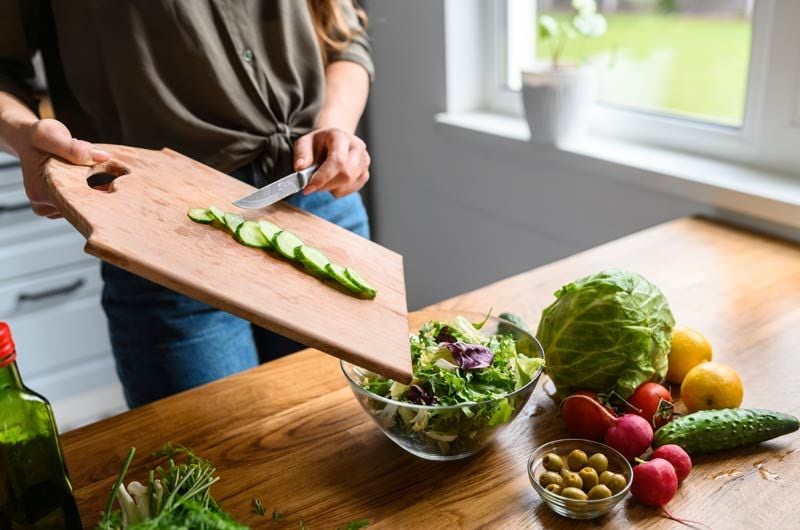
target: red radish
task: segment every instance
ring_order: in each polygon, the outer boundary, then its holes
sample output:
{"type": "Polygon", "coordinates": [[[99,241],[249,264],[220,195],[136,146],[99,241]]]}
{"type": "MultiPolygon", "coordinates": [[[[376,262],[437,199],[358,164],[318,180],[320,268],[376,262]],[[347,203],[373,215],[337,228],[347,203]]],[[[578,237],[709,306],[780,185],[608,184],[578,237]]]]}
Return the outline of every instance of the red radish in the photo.
{"type": "Polygon", "coordinates": [[[633,460],[645,452],[650,446],[653,440],[653,430],[650,425],[646,420],[639,416],[631,414],[625,414],[615,420],[613,424],[607,429],[603,439],[604,443],[618,451],[629,460],[633,460]]]}
{"type": "Polygon", "coordinates": [[[668,461],[673,467],[676,473],[677,477],[679,483],[683,481],[689,474],[692,468],[692,461],[688,454],[680,446],[673,444],[668,444],[657,448],[652,455],[653,459],[659,458],[668,461]]]}
{"type": "Polygon", "coordinates": [[[635,466],[633,470],[633,478],[630,490],[633,497],[639,502],[646,505],[663,507],[671,500],[677,491],[678,479],[675,470],[669,461],[659,458],[655,458],[647,462],[635,466]]]}
{"type": "Polygon", "coordinates": [[[625,411],[639,415],[649,422],[652,428],[656,429],[671,421],[673,414],[673,399],[668,389],[654,382],[647,382],[640,385],[626,401],[625,411]]]}
{"type": "Polygon", "coordinates": [[[634,466],[633,475],[630,491],[634,499],[644,505],[660,507],[666,516],[675,521],[690,526],[694,525],[709,528],[706,524],[676,517],[667,509],[666,505],[675,495],[678,485],[678,477],[675,469],[670,462],[662,458],[654,458],[650,461],[634,466]]]}
{"type": "Polygon", "coordinates": [[[589,391],[579,391],[563,400],[561,406],[561,415],[568,431],[572,436],[598,441],[602,440],[605,432],[614,422],[615,416],[597,400],[596,393],[589,391]]]}

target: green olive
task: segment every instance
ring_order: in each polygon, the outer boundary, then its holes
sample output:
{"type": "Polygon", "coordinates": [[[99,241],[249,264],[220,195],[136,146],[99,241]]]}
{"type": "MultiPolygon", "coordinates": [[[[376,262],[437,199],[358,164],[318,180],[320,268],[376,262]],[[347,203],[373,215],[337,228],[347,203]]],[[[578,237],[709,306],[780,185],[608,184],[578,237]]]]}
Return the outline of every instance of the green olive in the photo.
{"type": "Polygon", "coordinates": [[[567,458],[567,462],[569,467],[572,471],[578,471],[583,468],[586,464],[588,459],[586,454],[583,450],[576,449],[569,453],[567,458]]]}
{"type": "Polygon", "coordinates": [[[603,471],[599,476],[599,483],[604,485],[608,485],[608,482],[614,477],[615,473],[611,472],[613,471],[603,471]]]}
{"type": "Polygon", "coordinates": [[[546,471],[539,476],[539,482],[541,486],[546,487],[551,484],[555,484],[560,486],[563,484],[563,480],[562,476],[555,472],[551,471],[546,471]]]}
{"type": "Polygon", "coordinates": [[[588,493],[588,499],[592,500],[597,499],[602,499],[610,497],[612,494],[611,490],[606,486],[601,484],[593,487],[588,493]]]}
{"type": "Polygon", "coordinates": [[[619,492],[624,489],[627,484],[627,480],[623,475],[619,474],[615,474],[605,485],[615,494],[619,492]]]}
{"type": "Polygon", "coordinates": [[[575,487],[566,487],[561,492],[561,496],[571,499],[578,500],[587,500],[588,498],[587,494],[580,489],[575,487]]]}
{"type": "Polygon", "coordinates": [[[544,456],[542,460],[542,464],[545,469],[549,471],[559,472],[563,466],[563,462],[562,458],[558,455],[554,453],[549,453],[544,456]]]}
{"type": "Polygon", "coordinates": [[[578,473],[569,470],[564,467],[561,471],[561,476],[563,480],[562,485],[564,488],[571,487],[581,489],[582,487],[582,480],[578,473]]]}
{"type": "Polygon", "coordinates": [[[545,486],[548,491],[557,495],[560,495],[562,490],[562,486],[558,484],[554,483],[552,483],[545,486]]]}
{"type": "Polygon", "coordinates": [[[600,453],[594,453],[588,460],[587,465],[592,468],[595,469],[598,475],[604,473],[608,468],[608,459],[604,454],[600,453]]]}
{"type": "Polygon", "coordinates": [[[582,489],[588,491],[598,485],[599,480],[598,475],[595,469],[587,466],[582,469],[579,473],[579,475],[582,481],[582,489]]]}

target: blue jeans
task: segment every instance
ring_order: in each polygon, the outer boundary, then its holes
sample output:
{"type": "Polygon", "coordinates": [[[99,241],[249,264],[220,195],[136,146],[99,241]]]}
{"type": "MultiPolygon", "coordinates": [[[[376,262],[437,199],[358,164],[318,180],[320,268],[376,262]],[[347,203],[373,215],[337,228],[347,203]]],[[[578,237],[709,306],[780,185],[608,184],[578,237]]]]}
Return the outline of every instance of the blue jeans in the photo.
{"type": "MultiPolygon", "coordinates": [[[[302,345],[227,313],[153,283],[104,262],[101,270],[104,283],[102,304],[108,319],[111,342],[117,370],[129,407],[135,407],[216,380],[301,349],[302,345]]],[[[305,196],[300,193],[286,199],[289,203],[317,215],[364,237],[370,237],[367,216],[360,196],[356,193],[337,200],[325,191],[305,196]]],[[[262,183],[254,166],[247,166],[234,174],[237,178],[257,184],[262,183]]]]}

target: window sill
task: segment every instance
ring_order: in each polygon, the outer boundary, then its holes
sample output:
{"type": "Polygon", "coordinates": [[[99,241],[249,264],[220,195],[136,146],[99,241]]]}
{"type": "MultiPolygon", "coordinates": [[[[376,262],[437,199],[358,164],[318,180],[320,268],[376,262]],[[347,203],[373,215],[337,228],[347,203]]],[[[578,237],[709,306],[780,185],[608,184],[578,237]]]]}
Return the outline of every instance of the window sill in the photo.
{"type": "Polygon", "coordinates": [[[645,146],[617,140],[588,136],[578,141],[557,147],[535,145],[529,142],[529,132],[525,119],[484,112],[461,112],[457,113],[441,113],[436,116],[437,129],[446,134],[454,134],[457,138],[497,143],[525,155],[572,165],[591,174],[601,173],[654,190],[705,203],[712,206],[800,229],[800,179],[694,155],[645,146]]]}

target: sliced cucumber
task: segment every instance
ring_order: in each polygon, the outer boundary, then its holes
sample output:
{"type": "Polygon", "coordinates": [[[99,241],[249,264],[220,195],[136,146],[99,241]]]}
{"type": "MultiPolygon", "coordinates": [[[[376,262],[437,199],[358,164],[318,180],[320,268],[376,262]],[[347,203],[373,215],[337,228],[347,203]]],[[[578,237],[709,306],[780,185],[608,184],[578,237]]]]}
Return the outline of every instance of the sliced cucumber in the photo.
{"type": "Polygon", "coordinates": [[[220,223],[225,226],[224,212],[217,207],[212,205],[208,209],[209,213],[220,223]]]}
{"type": "Polygon", "coordinates": [[[352,292],[359,293],[361,292],[360,288],[351,281],[346,275],[344,267],[330,261],[326,266],[326,270],[329,276],[341,285],[352,292]]]}
{"type": "Polygon", "coordinates": [[[271,243],[262,234],[258,223],[251,221],[246,221],[240,224],[236,232],[236,238],[242,245],[258,248],[271,248],[271,243]]]}
{"type": "Polygon", "coordinates": [[[224,213],[224,223],[233,234],[236,234],[239,226],[245,222],[244,218],[236,214],[230,213],[224,213]]]}
{"type": "Polygon", "coordinates": [[[281,230],[279,227],[268,221],[264,220],[260,220],[258,223],[261,232],[266,239],[271,242],[274,238],[281,230]]]}
{"type": "Polygon", "coordinates": [[[215,216],[208,210],[203,208],[193,208],[188,211],[188,217],[192,220],[198,223],[205,224],[209,224],[215,220],[215,216]]]}
{"type": "Polygon", "coordinates": [[[295,258],[305,265],[309,269],[320,276],[329,277],[326,267],[330,262],[326,255],[317,249],[306,245],[302,245],[295,248],[295,258]]]}
{"type": "Polygon", "coordinates": [[[237,214],[223,211],[212,204],[208,209],[193,208],[188,211],[188,217],[195,222],[229,230],[237,241],[246,246],[266,249],[273,248],[285,258],[302,263],[308,270],[324,280],[330,279],[335,281],[348,291],[363,298],[374,299],[377,291],[368,282],[352,269],[331,262],[325,254],[316,248],[305,245],[302,239],[292,232],[283,230],[267,220],[249,221],[237,214]]]}
{"type": "Polygon", "coordinates": [[[303,245],[303,241],[297,236],[291,232],[287,231],[282,231],[275,235],[271,242],[277,251],[286,258],[293,260],[295,259],[295,249],[298,247],[303,245]]]}
{"type": "Polygon", "coordinates": [[[349,268],[345,268],[345,274],[350,281],[357,286],[362,294],[369,298],[374,298],[377,292],[372,286],[355,271],[349,268]]]}

